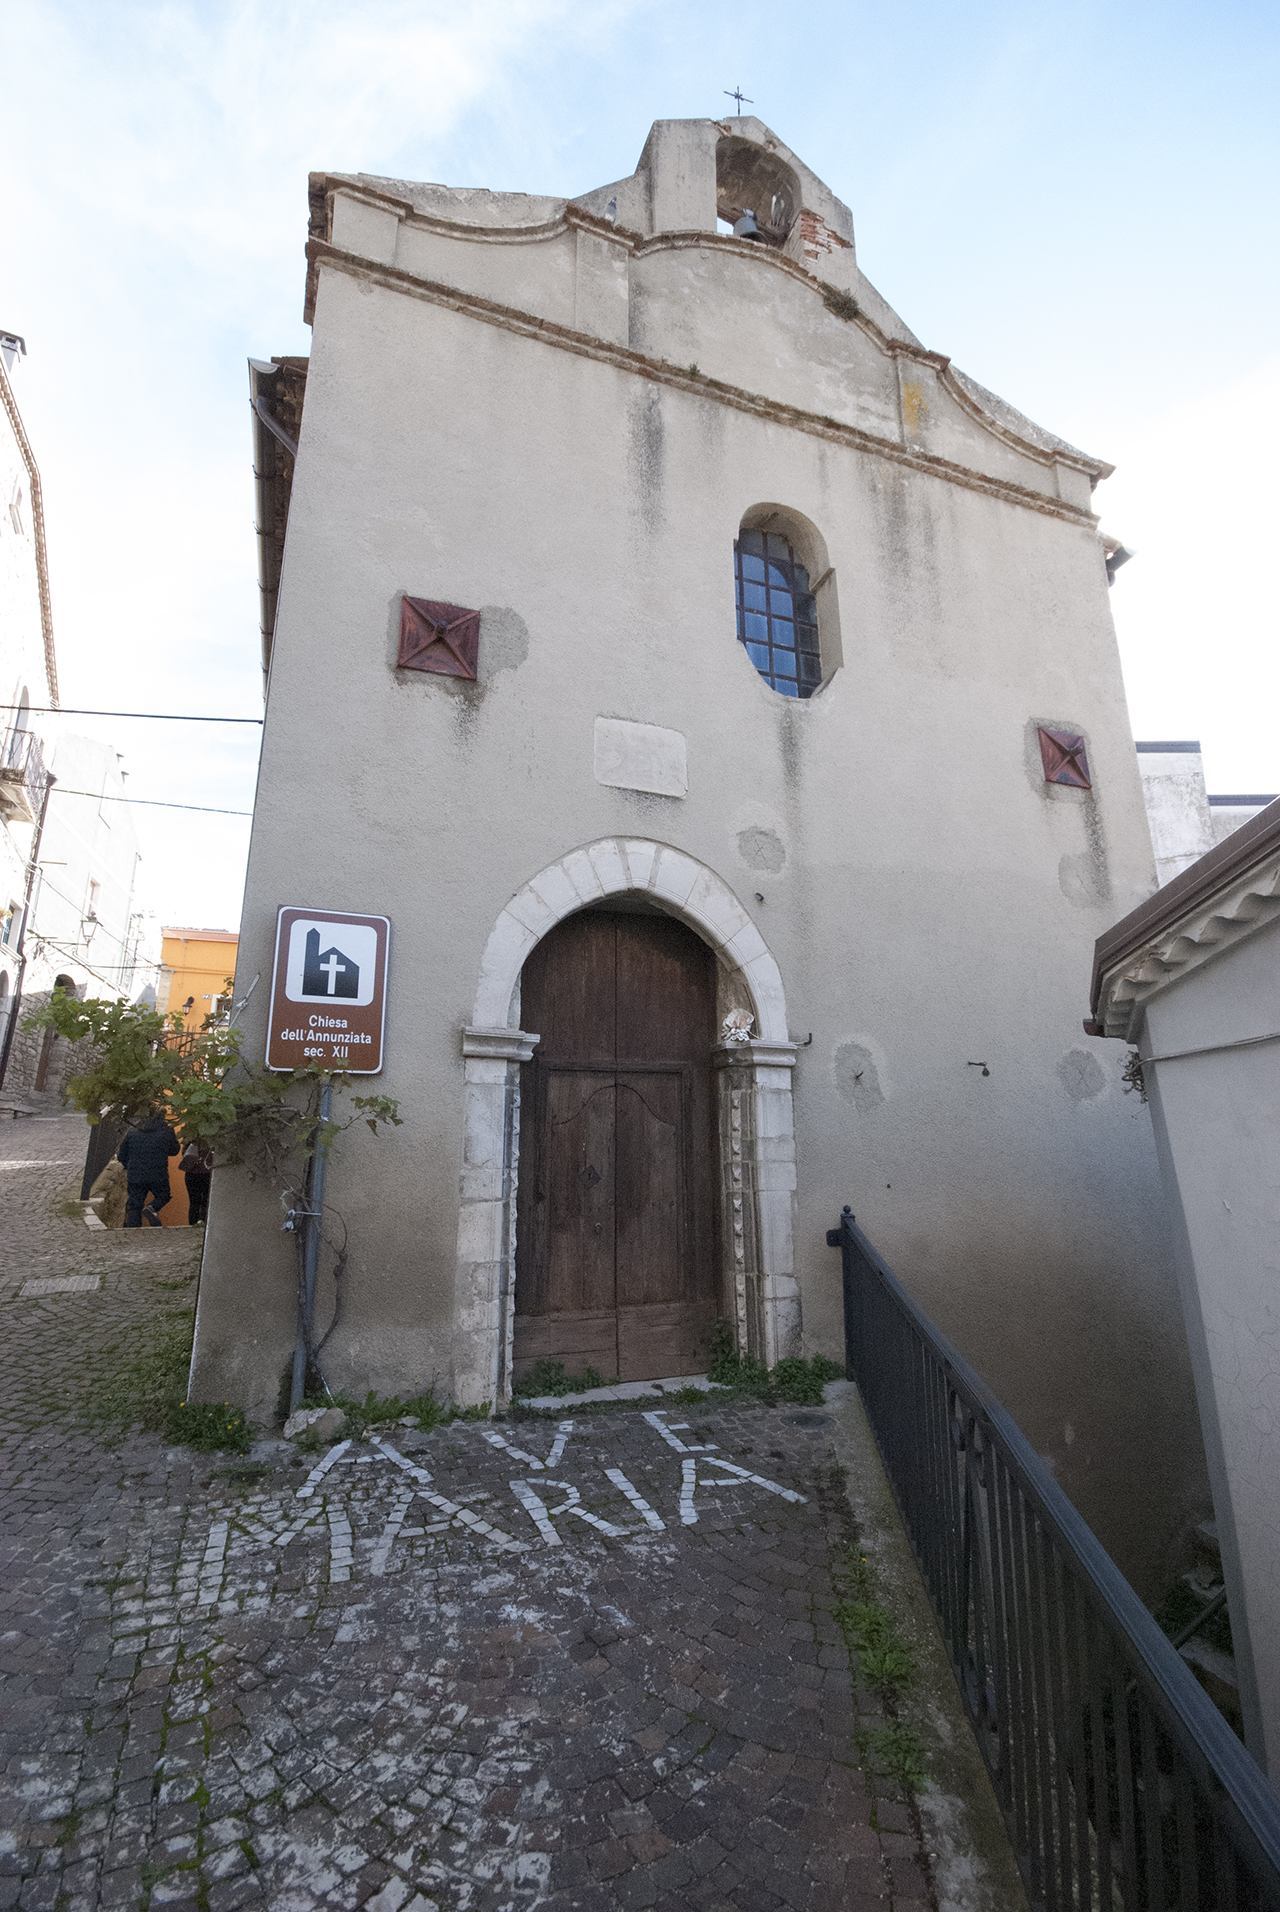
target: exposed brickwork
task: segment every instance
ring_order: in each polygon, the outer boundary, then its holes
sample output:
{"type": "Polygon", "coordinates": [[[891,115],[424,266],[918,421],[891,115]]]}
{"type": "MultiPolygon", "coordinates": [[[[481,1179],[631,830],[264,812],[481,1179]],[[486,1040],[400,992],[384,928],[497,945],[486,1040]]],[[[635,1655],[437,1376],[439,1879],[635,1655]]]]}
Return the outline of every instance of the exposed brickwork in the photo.
{"type": "Polygon", "coordinates": [[[879,1700],[856,1686],[833,1608],[832,1556],[848,1535],[825,1417],[810,1411],[666,1409],[662,1429],[639,1412],[576,1418],[551,1469],[554,1424],[396,1431],[395,1455],[371,1443],[346,1447],[320,1477],[280,1443],[255,1479],[138,1433],[108,1448],[77,1421],[68,1396],[112,1365],[105,1350],[158,1308],[185,1305],[197,1243],[181,1231],[104,1235],[55,1213],[59,1191],[78,1176],[84,1125],[69,1119],[3,1125],[0,1158],[51,1164],[0,1172],[0,1374],[0,1646],[4,1723],[0,1744],[0,1906],[80,1912],[100,1907],[358,1908],[387,1912],[680,1908],[865,1912],[927,1903],[927,1880],[910,1812],[860,1766],[856,1734],[881,1720],[879,1700]],[[99,1291],[32,1301],[17,1298],[25,1275],[102,1273],[99,1291]]]}
{"type": "Polygon", "coordinates": [[[804,208],[800,213],[802,245],[805,257],[809,259],[817,259],[838,249],[850,249],[850,243],[837,233],[817,214],[804,208]]]}

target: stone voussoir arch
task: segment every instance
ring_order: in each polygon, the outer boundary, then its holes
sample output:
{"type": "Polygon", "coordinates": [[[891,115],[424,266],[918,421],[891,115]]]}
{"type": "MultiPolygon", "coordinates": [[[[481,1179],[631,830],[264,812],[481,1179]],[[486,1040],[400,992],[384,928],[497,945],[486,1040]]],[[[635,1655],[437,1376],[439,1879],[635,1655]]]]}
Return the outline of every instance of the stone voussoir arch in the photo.
{"type": "Polygon", "coordinates": [[[526,882],[501,912],[485,945],[471,1023],[477,1031],[516,1027],[515,1005],[518,980],[526,958],[546,934],[569,915],[613,895],[639,892],[696,930],[742,977],[753,1000],[758,1040],[768,1043],[788,1043],[785,995],[778,966],[765,941],[731,887],[716,872],[683,851],[653,840],[609,837],[571,851],[526,882]]]}
{"type": "Polygon", "coordinates": [[[745,908],[724,878],[692,856],[657,840],[610,836],[572,850],[527,881],[500,911],[483,951],[471,1022],[461,1031],[464,1066],[464,1128],[455,1288],[453,1381],[455,1399],[464,1404],[504,1401],[511,1391],[521,1066],[532,1058],[539,1036],[519,1027],[519,982],[524,963],[537,944],[562,920],[611,896],[642,894],[701,935],[739,980],[753,1006],[756,1033],[750,1041],[724,1045],[714,1051],[719,1125],[725,1307],[736,1320],[739,1346],[771,1364],[800,1345],[799,1299],[792,1259],[795,1166],[792,1081],[797,1046],[788,1039],[785,994],[778,965],[745,908]]]}

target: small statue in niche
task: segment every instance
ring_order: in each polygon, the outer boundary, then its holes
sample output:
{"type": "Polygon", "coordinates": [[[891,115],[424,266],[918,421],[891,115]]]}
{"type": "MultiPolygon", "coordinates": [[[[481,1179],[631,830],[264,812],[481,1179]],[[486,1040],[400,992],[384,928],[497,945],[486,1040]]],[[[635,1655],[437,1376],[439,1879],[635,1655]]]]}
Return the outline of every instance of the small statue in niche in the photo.
{"type": "Polygon", "coordinates": [[[751,1034],[754,1023],[754,1016],[742,1009],[733,1009],[725,1017],[722,1024],[723,1038],[726,1045],[746,1043],[751,1040],[751,1034]]]}

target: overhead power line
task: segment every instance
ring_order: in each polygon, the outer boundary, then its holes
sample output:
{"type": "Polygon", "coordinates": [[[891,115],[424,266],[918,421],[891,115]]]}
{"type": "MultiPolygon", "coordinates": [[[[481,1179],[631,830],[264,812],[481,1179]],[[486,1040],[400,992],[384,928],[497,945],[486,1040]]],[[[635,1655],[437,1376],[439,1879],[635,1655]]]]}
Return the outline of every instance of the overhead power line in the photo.
{"type": "Polygon", "coordinates": [[[182,721],[207,723],[262,724],[264,719],[260,717],[214,716],[169,713],[110,711],[73,707],[42,707],[8,703],[0,705],[0,709],[11,710],[25,709],[34,714],[72,714],[116,718],[141,719],[156,721],[182,721]]]}
{"type": "Polygon", "coordinates": [[[54,781],[52,794],[65,794],[86,797],[99,801],[119,801],[149,807],[164,807],[215,814],[251,817],[254,812],[177,803],[163,800],[148,800],[102,792],[85,792],[67,788],[54,781]]]}

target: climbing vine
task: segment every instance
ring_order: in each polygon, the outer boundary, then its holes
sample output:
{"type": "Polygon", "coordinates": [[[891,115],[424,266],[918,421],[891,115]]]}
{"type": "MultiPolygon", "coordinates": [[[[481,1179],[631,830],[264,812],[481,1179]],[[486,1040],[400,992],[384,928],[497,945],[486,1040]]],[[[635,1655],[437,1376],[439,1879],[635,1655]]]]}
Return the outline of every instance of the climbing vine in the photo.
{"type": "Polygon", "coordinates": [[[1146,1103],[1148,1098],[1141,1055],[1136,1048],[1131,1048],[1129,1052],[1122,1075],[1124,1093],[1138,1092],[1141,1102],[1146,1103]]]}
{"type": "Polygon", "coordinates": [[[354,1078],[311,1067],[278,1074],[241,1056],[241,1031],[232,1024],[212,1022],[196,1034],[182,1033],[182,1017],[120,1000],[79,1000],[58,989],[45,1009],[27,1019],[33,1027],[49,1027],[70,1040],[92,1042],[92,1066],[66,1082],[67,1098],[95,1125],[106,1119],[125,1125],[160,1109],[186,1141],[200,1141],[213,1148],[217,1164],[238,1165],[283,1193],[299,1188],[313,1157],[327,1153],[339,1135],[362,1119],[376,1136],[380,1124],[401,1125],[397,1101],[384,1096],[351,1095],[342,1117],[320,1113],[324,1088],[347,1092],[354,1078]]]}

